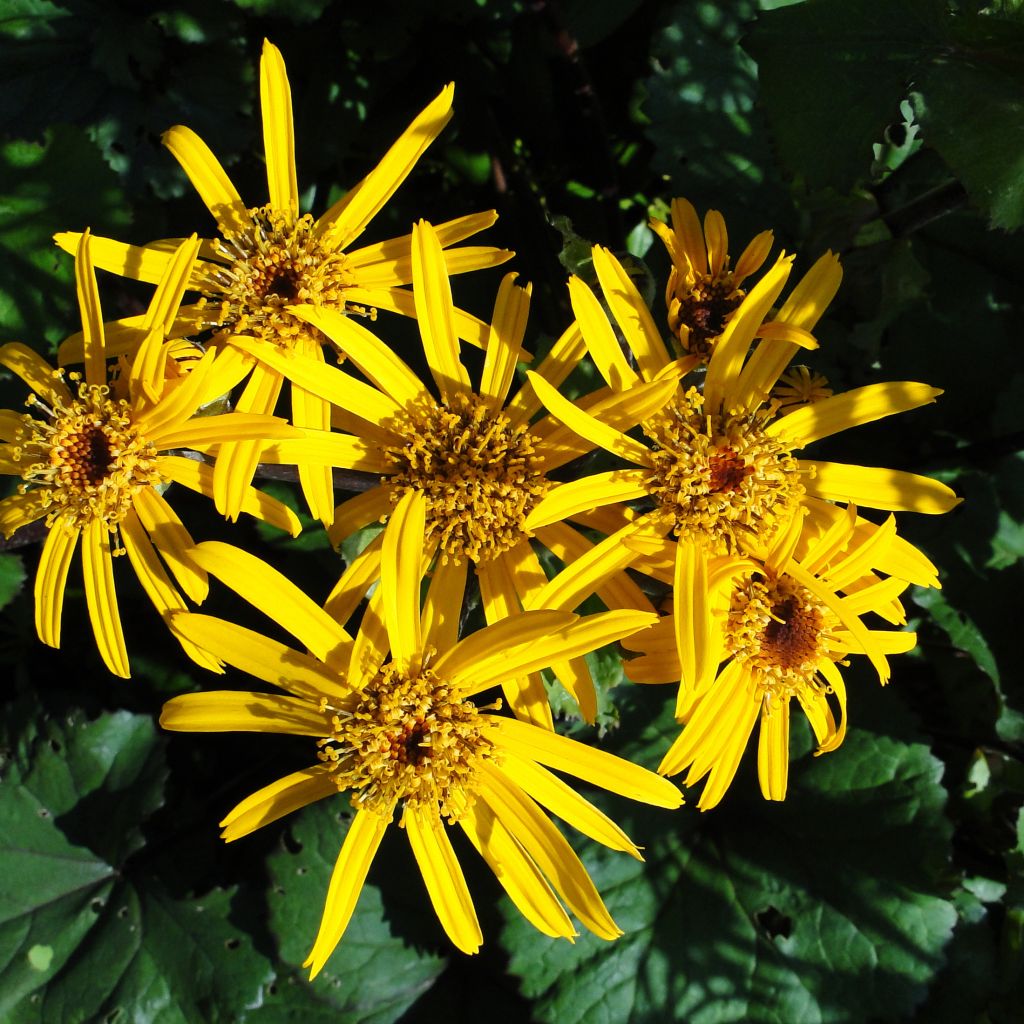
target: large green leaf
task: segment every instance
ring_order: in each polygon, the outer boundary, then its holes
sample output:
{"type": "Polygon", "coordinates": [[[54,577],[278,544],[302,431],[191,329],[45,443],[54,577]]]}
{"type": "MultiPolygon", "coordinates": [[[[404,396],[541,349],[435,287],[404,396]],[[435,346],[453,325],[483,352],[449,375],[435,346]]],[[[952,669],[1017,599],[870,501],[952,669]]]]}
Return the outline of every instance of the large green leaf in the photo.
{"type": "Polygon", "coordinates": [[[163,851],[143,848],[142,822],[161,803],[165,772],[162,747],[150,718],[122,712],[88,720],[78,715],[28,728],[14,743],[3,777],[5,797],[0,806],[0,1013],[11,1024],[81,1024],[98,1020],[164,1024],[237,1021],[246,1007],[258,1004],[273,973],[268,962],[253,950],[251,940],[231,922],[232,893],[216,889],[197,899],[180,897],[163,886],[152,865],[163,851]]]}
{"type": "MultiPolygon", "coordinates": [[[[334,1024],[387,1024],[394,1021],[434,982],[447,965],[445,959],[411,945],[401,929],[392,929],[379,888],[370,883],[364,887],[352,919],[338,948],[311,986],[305,979],[305,970],[297,970],[289,980],[280,981],[262,1009],[245,1019],[260,1024],[281,1024],[292,1021],[330,1021],[334,1024]]],[[[346,800],[341,797],[314,804],[297,816],[291,828],[291,840],[267,860],[272,886],[268,900],[270,928],[277,940],[280,959],[298,968],[308,955],[319,924],[330,876],[346,833],[346,800]]],[[[389,898],[409,889],[412,899],[420,896],[421,881],[413,875],[394,878],[389,898]]],[[[420,906],[424,914],[432,914],[425,892],[420,906]]]]}
{"type": "Polygon", "coordinates": [[[21,589],[26,577],[25,569],[20,556],[12,553],[0,553],[0,609],[11,602],[21,589]]]}
{"type": "MultiPolygon", "coordinates": [[[[535,1000],[542,1021],[632,1024],[673,1019],[695,1024],[738,1021],[777,1024],[895,1019],[918,1003],[939,966],[957,914],[940,892],[939,877],[949,858],[950,829],[943,815],[942,767],[923,747],[854,731],[840,751],[814,762],[805,754],[794,768],[794,786],[784,805],[761,802],[752,779],[742,772],[722,806],[700,817],[688,807],[674,815],[639,814],[629,823],[633,839],[646,846],[645,865],[589,845],[582,855],[626,936],[609,946],[585,934],[572,945],[542,939],[523,921],[511,918],[503,937],[524,993],[535,1000]]],[[[665,740],[658,730],[647,730],[647,740],[660,752],[665,740]]]]}

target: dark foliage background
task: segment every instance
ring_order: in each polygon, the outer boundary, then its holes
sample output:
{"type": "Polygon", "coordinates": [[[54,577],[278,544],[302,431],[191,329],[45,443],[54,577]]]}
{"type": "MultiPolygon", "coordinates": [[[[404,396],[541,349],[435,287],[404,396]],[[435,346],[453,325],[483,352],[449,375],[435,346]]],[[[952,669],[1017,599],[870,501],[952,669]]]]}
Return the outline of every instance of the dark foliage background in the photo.
{"type": "MultiPolygon", "coordinates": [[[[492,206],[502,215],[487,241],[517,250],[516,270],[535,285],[530,337],[537,352],[569,322],[565,272],[586,273],[587,242],[598,241],[646,262],[657,310],[668,262],[645,223],[676,194],[726,214],[736,252],[766,226],[804,269],[827,247],[843,254],[844,287],[821,327],[815,365],[843,389],[882,379],[922,379],[947,391],[937,405],[836,438],[826,457],[924,471],[952,484],[966,502],[942,519],[903,516],[901,529],[942,567],[943,589],[910,598],[920,649],[898,661],[888,690],[854,669],[849,702],[854,729],[840,751],[815,761],[807,734],[794,736],[793,792],[783,806],[762,803],[748,763],[721,809],[668,815],[607,804],[648,852],[645,866],[585,845],[582,854],[627,935],[617,943],[550,943],[517,919],[486,872],[464,857],[488,942],[475,959],[454,954],[434,920],[401,837],[386,843],[344,942],[314,986],[301,971],[345,824],[344,802],[319,806],[226,848],[214,825],[238,798],[307,761],[306,745],[281,738],[161,736],[153,722],[163,699],[211,683],[191,670],[123,572],[118,583],[133,669],[130,683],[108,678],[94,650],[79,589],[72,582],[60,652],[34,640],[31,586],[38,548],[14,543],[0,551],[3,785],[0,789],[0,1018],[17,1022],[373,1022],[662,1022],[1012,1022],[1024,1007],[1024,686],[1019,668],[1024,512],[1024,370],[1017,362],[1024,296],[1024,4],[973,0],[717,0],[435,0],[429,5],[302,0],[184,0],[172,7],[126,0],[0,0],[0,340],[22,340],[48,355],[77,326],[71,261],[51,245],[52,232],[85,227],[133,242],[209,230],[209,218],[159,139],[166,126],[184,122],[210,143],[251,205],[265,201],[256,73],[264,36],[283,49],[293,90],[302,204],[317,213],[366,173],[414,114],[449,80],[456,80],[456,118],[372,227],[374,239],[405,233],[418,216],[436,221],[492,206]]],[[[593,741],[655,766],[673,729],[664,693],[622,685],[616,657],[598,657],[605,731],[593,741]]],[[[294,544],[246,524],[231,529],[181,495],[176,504],[196,535],[250,546],[320,597],[343,566],[312,527],[294,544]]],[[[148,291],[104,274],[100,283],[108,318],[139,311],[148,291]]],[[[486,317],[500,271],[457,281],[457,300],[486,317]]],[[[0,379],[4,407],[20,406],[21,390],[0,379]]],[[[215,592],[212,607],[237,618],[246,613],[215,592]]]]}

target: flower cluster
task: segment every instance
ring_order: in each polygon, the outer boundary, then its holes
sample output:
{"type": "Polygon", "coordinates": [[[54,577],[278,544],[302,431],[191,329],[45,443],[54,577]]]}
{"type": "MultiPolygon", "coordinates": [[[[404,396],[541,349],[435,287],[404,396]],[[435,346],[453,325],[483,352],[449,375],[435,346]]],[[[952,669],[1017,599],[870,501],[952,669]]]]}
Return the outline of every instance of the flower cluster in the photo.
{"type": "Polygon", "coordinates": [[[567,283],[574,320],[521,381],[531,290],[504,276],[488,323],[454,305],[452,276],[505,263],[509,251],[459,244],[494,223],[494,213],[475,213],[436,226],[422,219],[403,237],[353,247],[451,117],[451,85],[421,112],[371,172],[319,218],[299,212],[290,90],[281,53],[266,42],[259,67],[269,202],[248,208],[209,148],[186,126],[171,127],[163,139],[211,212],[219,235],[137,246],[83,232],[56,236],[74,256],[83,330],[61,345],[59,370],[19,343],[0,347],[0,361],[30,387],[29,412],[0,411],[0,472],[19,479],[15,493],[0,502],[0,530],[46,527],[35,585],[37,633],[43,642],[58,647],[69,568],[80,538],[87,609],[102,659],[120,677],[130,671],[114,585],[115,556],[124,554],[162,619],[193,662],[219,674],[229,665],[265,686],[180,694],[165,704],[160,721],[170,731],[285,733],[310,738],[310,762],[247,797],[220,822],[230,842],[311,803],[341,793],[352,811],[307,966],[318,974],[342,937],[379,844],[393,821],[405,832],[439,922],[459,949],[475,953],[483,938],[448,828],[462,830],[525,917],[547,936],[573,938],[575,919],[604,940],[621,934],[578,856],[548,815],[557,816],[594,841],[640,858],[626,834],[555,771],[635,800],[674,809],[683,797],[668,775],[704,785],[697,806],[706,810],[724,798],[757,724],[758,772],[764,797],[781,801],[787,792],[791,701],[797,700],[824,754],[841,745],[848,723],[843,666],[863,655],[886,683],[890,656],[914,647],[899,598],[908,585],[938,586],[935,566],[896,532],[894,512],[945,513],[958,501],[942,483],[907,472],[820,461],[803,450],[835,433],[932,402],[940,392],[920,382],[883,382],[836,394],[824,377],[792,359],[818,347],[813,331],[841,284],[839,259],[824,254],[786,295],[794,257],[781,254],[769,265],[773,235],[763,231],[732,264],[723,216],[674,200],[670,223],[651,223],[670,255],[664,334],[622,264],[607,248],[593,248],[594,280],[567,283]],[[164,494],[176,484],[205,495],[228,520],[244,512],[295,535],[301,527],[293,511],[252,485],[261,466],[292,466],[309,508],[336,547],[359,531],[370,536],[320,603],[253,554],[220,541],[195,542],[164,494]],[[627,649],[626,676],[638,684],[675,684],[679,736],[662,755],[660,775],[556,733],[549,688],[554,678],[592,723],[599,708],[586,655],[613,642],[627,649]],[[93,265],[156,285],[146,314],[104,323],[93,265]],[[297,645],[190,608],[205,601],[211,575],[292,636],[297,645]],[[388,315],[415,318],[422,375],[392,349],[388,315]],[[605,384],[571,399],[565,382],[588,357],[605,384]],[[367,482],[356,494],[335,495],[336,470],[367,482]],[[483,624],[467,629],[467,610],[478,600],[483,624]]]}

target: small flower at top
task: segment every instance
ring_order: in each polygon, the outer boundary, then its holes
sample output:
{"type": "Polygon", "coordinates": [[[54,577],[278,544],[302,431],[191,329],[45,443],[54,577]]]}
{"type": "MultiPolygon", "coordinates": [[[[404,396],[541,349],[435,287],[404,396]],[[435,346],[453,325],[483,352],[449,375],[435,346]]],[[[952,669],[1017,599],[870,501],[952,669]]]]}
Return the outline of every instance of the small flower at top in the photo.
{"type": "MultiPolygon", "coordinates": [[[[269,366],[263,355],[294,352],[319,358],[327,338],[287,309],[296,302],[348,314],[375,316],[378,308],[413,316],[409,235],[350,250],[451,117],[453,86],[447,86],[404,131],[378,165],[318,219],[299,214],[291,93],[281,52],[266,41],[259,68],[269,204],[247,209],[217,158],[191,129],[178,125],[165,132],[164,143],[178,160],[217,222],[222,237],[205,240],[189,276],[189,289],[201,292],[200,302],[180,308],[175,330],[182,336],[214,329],[216,342],[230,345],[235,335],[254,341],[255,366],[237,408],[244,412],[272,413],[289,371],[269,366]]],[[[499,265],[513,254],[490,247],[451,247],[494,223],[494,211],[465,216],[438,226],[449,274],[499,265]]],[[[140,247],[97,237],[92,246],[97,267],[156,284],[166,267],[171,252],[163,241],[140,247]]],[[[258,461],[253,445],[243,445],[222,450],[215,479],[217,509],[233,518],[237,516],[240,488],[251,481],[258,461]]],[[[292,382],[292,420],[296,426],[327,429],[330,409],[322,397],[292,382]]],[[[329,525],[333,505],[328,471],[302,469],[299,478],[313,514],[329,525]]],[[[482,346],[487,330],[479,320],[459,310],[455,321],[462,336],[482,346]]],[[[122,331],[132,320],[110,326],[112,348],[132,342],[122,331]]],[[[74,252],[79,235],[71,231],[54,236],[63,249],[74,252]]],[[[78,342],[62,350],[62,360],[74,360],[78,342]]]]}
{"type": "MultiPolygon", "coordinates": [[[[316,763],[269,784],[240,803],[223,819],[223,837],[230,842],[317,800],[344,792],[355,811],[332,874],[320,927],[306,965],[317,975],[343,936],[376,851],[397,813],[440,923],[459,950],[475,954],[483,940],[473,903],[446,827],[457,825],[487,862],[519,911],[546,936],[572,938],[576,933],[562,903],[595,935],[610,941],[621,934],[579,858],[545,812],[550,810],[597,842],[639,858],[639,850],[614,823],[549,770],[553,769],[649,804],[674,809],[682,799],[670,782],[605,752],[499,713],[501,701],[476,699],[505,680],[587,652],[653,623],[655,615],[620,609],[581,617],[562,610],[535,609],[458,639],[458,616],[448,615],[436,576],[421,600],[427,501],[411,490],[398,503],[383,534],[380,586],[372,593],[355,637],[289,581],[248,554],[216,542],[199,545],[196,556],[295,636],[304,650],[296,650],[248,629],[203,614],[177,615],[179,630],[214,656],[284,691],[286,695],[227,691],[186,694],[165,704],[160,724],[173,731],[248,731],[308,736],[316,740],[316,763]]],[[[362,597],[367,581],[355,566],[342,584],[362,597]]]]}
{"type": "MultiPolygon", "coordinates": [[[[29,415],[0,409],[0,473],[22,478],[17,493],[0,502],[0,529],[6,536],[41,519],[48,528],[35,581],[36,629],[43,643],[60,647],[63,599],[70,565],[80,538],[86,601],[97,645],[107,667],[118,676],[129,677],[129,666],[114,587],[113,556],[125,553],[151,601],[165,619],[186,607],[182,593],[198,603],[205,599],[207,576],[188,554],[194,542],[162,492],[172,482],[212,496],[213,467],[178,452],[193,445],[291,437],[300,433],[278,418],[232,413],[197,417],[193,414],[237,383],[239,363],[217,359],[213,351],[176,360],[181,343],[165,339],[200,244],[194,236],[173,252],[147,312],[137,327],[143,338],[132,360],[108,367],[103,323],[91,254],[91,235],[82,234],[76,256],[76,279],[83,326],[84,374],[53,369],[32,350],[17,342],[0,346],[0,362],[30,386],[29,415]]],[[[300,527],[293,513],[282,504],[247,486],[241,503],[244,511],[296,534],[300,527]]],[[[184,651],[201,665],[219,671],[219,663],[179,634],[184,651]]]]}

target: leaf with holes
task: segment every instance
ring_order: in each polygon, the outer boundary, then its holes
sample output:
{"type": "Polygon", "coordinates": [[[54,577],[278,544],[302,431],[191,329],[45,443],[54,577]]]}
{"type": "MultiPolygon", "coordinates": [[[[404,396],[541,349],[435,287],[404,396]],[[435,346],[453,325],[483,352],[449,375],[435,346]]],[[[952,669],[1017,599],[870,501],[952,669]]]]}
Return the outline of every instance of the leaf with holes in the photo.
{"type": "MultiPolygon", "coordinates": [[[[396,900],[420,898],[419,878],[404,876],[388,892],[387,912],[380,889],[371,884],[364,885],[353,916],[340,945],[312,986],[305,981],[305,971],[277,987],[268,997],[266,1007],[246,1019],[254,1024],[291,1021],[290,1006],[298,999],[310,1008],[303,1020],[329,1019],[344,1024],[387,1024],[398,1019],[415,1000],[431,986],[444,969],[447,961],[408,941],[417,915],[402,916],[403,928],[392,930],[389,920],[396,900]]],[[[332,870],[343,841],[347,825],[346,798],[322,800],[295,816],[287,843],[267,861],[273,888],[269,897],[270,929],[277,939],[281,959],[297,967],[305,960],[317,931],[332,870]]],[[[389,834],[376,860],[386,859],[389,842],[397,837],[389,834]]],[[[425,895],[419,906],[420,914],[430,914],[425,895]]]]}
{"type": "Polygon", "coordinates": [[[89,720],[77,716],[60,723],[31,724],[8,744],[11,752],[3,773],[4,798],[0,807],[0,1017],[12,1024],[71,1024],[129,1019],[166,1024],[186,1024],[198,1020],[237,1020],[246,1007],[257,1004],[272,972],[269,964],[251,948],[251,940],[229,921],[231,893],[217,889],[200,899],[183,899],[167,891],[159,878],[159,851],[145,848],[141,824],[161,803],[165,772],[162,747],[150,718],[122,712],[89,720]]]}
{"type": "MultiPolygon", "coordinates": [[[[749,773],[741,772],[722,806],[702,816],[688,807],[673,815],[643,810],[625,825],[633,840],[645,846],[645,865],[588,843],[581,854],[625,935],[610,946],[585,933],[573,944],[543,940],[511,912],[502,938],[524,995],[535,1000],[537,1019],[562,1024],[620,1024],[667,1019],[697,1024],[790,1024],[794,1021],[890,1020],[916,1005],[939,966],[957,914],[940,892],[939,880],[950,854],[950,828],[942,812],[946,794],[939,783],[942,767],[923,747],[854,731],[840,750],[818,761],[809,757],[807,737],[799,737],[805,752],[795,765],[790,795],[782,805],[763,802],[749,773]]],[[[662,726],[646,730],[647,743],[632,752],[657,756],[674,729],[666,717],[662,726]]],[[[622,823],[621,800],[610,810],[622,823]]]]}

